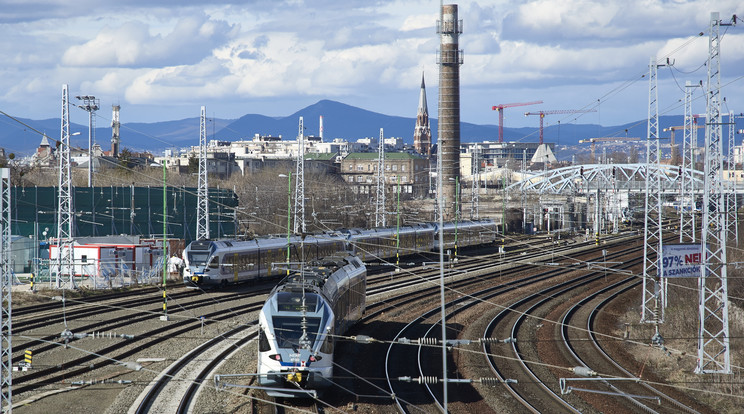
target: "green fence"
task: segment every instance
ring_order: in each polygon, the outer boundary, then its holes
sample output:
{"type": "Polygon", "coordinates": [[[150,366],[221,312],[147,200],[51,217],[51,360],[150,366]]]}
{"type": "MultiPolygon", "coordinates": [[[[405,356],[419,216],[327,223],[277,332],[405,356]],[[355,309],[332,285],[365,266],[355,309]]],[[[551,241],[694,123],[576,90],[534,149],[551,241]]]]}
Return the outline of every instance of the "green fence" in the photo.
{"type": "MultiPolygon", "coordinates": [[[[163,187],[113,186],[73,188],[74,236],[99,236],[124,234],[163,237],[163,187]]],[[[56,236],[56,226],[58,203],[58,187],[12,187],[11,192],[11,208],[12,234],[33,237],[35,231],[40,240],[56,236]]],[[[197,189],[190,187],[173,187],[166,190],[166,220],[168,237],[184,239],[188,243],[195,237],[196,223],[197,189]]],[[[210,188],[208,192],[210,238],[231,237],[235,234],[235,208],[239,204],[233,190],[210,188]]]]}

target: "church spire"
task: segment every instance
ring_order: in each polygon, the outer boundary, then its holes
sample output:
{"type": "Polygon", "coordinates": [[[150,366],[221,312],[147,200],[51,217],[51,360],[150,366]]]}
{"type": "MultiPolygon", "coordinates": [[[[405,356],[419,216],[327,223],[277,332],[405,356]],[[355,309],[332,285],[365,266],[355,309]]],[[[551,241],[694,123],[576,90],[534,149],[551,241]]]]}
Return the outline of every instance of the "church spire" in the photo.
{"type": "Polygon", "coordinates": [[[426,95],[424,76],[422,71],[422,76],[420,94],[414,134],[414,149],[419,153],[428,157],[431,155],[431,133],[426,95]]]}

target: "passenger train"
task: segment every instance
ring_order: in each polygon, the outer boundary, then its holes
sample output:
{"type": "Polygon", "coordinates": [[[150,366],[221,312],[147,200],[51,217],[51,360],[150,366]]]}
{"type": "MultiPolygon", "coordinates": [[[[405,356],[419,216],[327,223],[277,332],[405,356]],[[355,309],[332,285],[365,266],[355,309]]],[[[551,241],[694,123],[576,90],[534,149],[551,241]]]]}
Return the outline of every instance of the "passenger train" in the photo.
{"type": "MultiPolygon", "coordinates": [[[[439,250],[438,222],[401,227],[398,231],[400,241],[396,240],[396,227],[372,229],[352,229],[305,236],[279,237],[264,237],[247,240],[205,240],[192,242],[184,251],[184,283],[188,286],[210,287],[287,274],[287,263],[307,262],[343,251],[351,252],[365,262],[439,250]],[[286,260],[289,249],[290,260],[286,260]]],[[[496,224],[490,220],[447,222],[442,227],[445,250],[469,246],[493,243],[496,239],[496,224]]]]}
{"type": "Polygon", "coordinates": [[[316,396],[316,391],[330,386],[333,373],[333,354],[337,335],[343,335],[350,326],[360,320],[365,310],[366,284],[366,267],[360,259],[352,255],[345,254],[330,257],[304,267],[300,270],[294,270],[273,289],[259,314],[257,373],[260,387],[273,397],[316,396]]]}

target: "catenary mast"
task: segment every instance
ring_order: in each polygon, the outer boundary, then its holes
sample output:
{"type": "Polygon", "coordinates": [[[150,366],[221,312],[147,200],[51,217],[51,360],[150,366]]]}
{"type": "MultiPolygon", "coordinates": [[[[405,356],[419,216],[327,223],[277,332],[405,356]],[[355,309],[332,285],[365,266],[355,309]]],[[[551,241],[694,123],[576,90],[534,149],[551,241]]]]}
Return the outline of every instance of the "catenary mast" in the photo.
{"type": "Polygon", "coordinates": [[[70,279],[70,287],[74,287],[73,250],[73,222],[74,218],[72,196],[71,171],[70,136],[69,105],[69,98],[68,85],[64,83],[62,93],[61,132],[59,151],[58,207],[57,214],[58,255],[55,259],[56,281],[56,287],[61,289],[63,282],[61,278],[64,271],[68,272],[70,279]]]}
{"type": "Polygon", "coordinates": [[[721,176],[723,152],[722,137],[720,67],[720,25],[730,26],[732,24],[721,24],[718,12],[712,12],[709,33],[709,55],[707,65],[708,73],[706,89],[707,98],[706,114],[703,206],[701,232],[702,253],[705,260],[701,265],[701,275],[698,281],[699,299],[699,320],[698,353],[696,373],[731,373],[730,356],[729,321],[727,285],[727,265],[724,186],[721,176]]]}
{"type": "Polygon", "coordinates": [[[196,240],[206,240],[210,238],[209,227],[208,183],[207,157],[206,126],[206,110],[205,106],[201,106],[200,123],[199,152],[199,170],[197,200],[197,217],[196,240]]]}

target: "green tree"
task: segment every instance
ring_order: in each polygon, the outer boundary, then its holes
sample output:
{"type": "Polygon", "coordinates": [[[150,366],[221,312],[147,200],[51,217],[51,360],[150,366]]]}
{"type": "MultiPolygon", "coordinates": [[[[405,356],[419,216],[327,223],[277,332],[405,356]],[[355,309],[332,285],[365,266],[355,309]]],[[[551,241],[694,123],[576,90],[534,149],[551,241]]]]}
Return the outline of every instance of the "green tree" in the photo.
{"type": "Polygon", "coordinates": [[[192,154],[189,155],[188,162],[188,173],[193,174],[198,173],[199,171],[199,160],[196,156],[196,155],[192,153],[192,154]]]}

